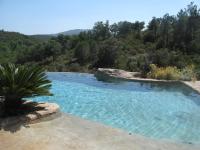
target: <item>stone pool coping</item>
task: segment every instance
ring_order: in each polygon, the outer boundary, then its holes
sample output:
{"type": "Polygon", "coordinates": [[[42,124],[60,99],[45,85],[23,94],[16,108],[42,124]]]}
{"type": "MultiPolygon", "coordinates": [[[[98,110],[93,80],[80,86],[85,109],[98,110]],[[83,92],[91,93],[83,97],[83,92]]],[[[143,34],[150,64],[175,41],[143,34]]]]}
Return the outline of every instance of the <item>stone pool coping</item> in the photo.
{"type": "Polygon", "coordinates": [[[11,126],[17,124],[27,124],[34,123],[38,121],[43,118],[47,117],[51,115],[59,112],[59,106],[57,104],[53,103],[46,103],[38,102],[26,101],[22,104],[24,105],[33,107],[36,110],[27,114],[11,117],[4,118],[0,119],[0,128],[5,128],[3,127],[11,126]]]}
{"type": "Polygon", "coordinates": [[[200,81],[194,81],[196,82],[188,81],[180,81],[183,83],[194,90],[200,94],[200,81]]]}
{"type": "Polygon", "coordinates": [[[137,72],[130,72],[123,70],[119,69],[103,68],[98,68],[97,72],[96,73],[96,74],[106,76],[113,78],[124,79],[122,80],[136,81],[149,82],[153,82],[170,83],[181,83],[191,88],[195,91],[200,94],[200,81],[187,81],[171,80],[159,80],[155,79],[143,78],[139,77],[139,73],[137,72]]]}

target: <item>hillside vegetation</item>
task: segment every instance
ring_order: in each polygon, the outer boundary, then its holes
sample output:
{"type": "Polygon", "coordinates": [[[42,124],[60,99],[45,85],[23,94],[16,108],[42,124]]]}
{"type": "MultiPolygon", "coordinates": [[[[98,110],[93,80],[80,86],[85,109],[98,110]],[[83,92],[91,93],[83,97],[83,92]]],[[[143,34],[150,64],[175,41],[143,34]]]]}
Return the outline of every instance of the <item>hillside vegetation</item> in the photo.
{"type": "Polygon", "coordinates": [[[170,16],[169,14],[165,14],[162,18],[157,18],[153,17],[151,21],[145,27],[145,23],[137,21],[133,22],[123,21],[116,23],[110,25],[108,21],[95,23],[93,29],[86,32],[82,32],[78,35],[72,36],[67,36],[61,35],[52,38],[46,41],[42,40],[38,40],[21,34],[2,31],[0,33],[0,63],[11,62],[19,64],[35,65],[39,65],[44,67],[50,71],[73,71],[88,72],[100,67],[118,68],[133,71],[141,71],[145,77],[151,69],[150,64],[156,64],[157,67],[165,67],[172,66],[178,69],[182,69],[192,65],[194,68],[197,75],[200,74],[200,11],[197,5],[191,3],[187,8],[180,10],[176,16],[170,16]]]}
{"type": "Polygon", "coordinates": [[[86,29],[76,29],[72,30],[69,30],[67,31],[54,34],[40,34],[32,35],[30,36],[36,39],[43,40],[48,40],[52,38],[52,37],[56,37],[61,34],[66,35],[64,36],[68,35],[67,36],[79,35],[81,32],[86,31],[88,30],[86,29]]]}

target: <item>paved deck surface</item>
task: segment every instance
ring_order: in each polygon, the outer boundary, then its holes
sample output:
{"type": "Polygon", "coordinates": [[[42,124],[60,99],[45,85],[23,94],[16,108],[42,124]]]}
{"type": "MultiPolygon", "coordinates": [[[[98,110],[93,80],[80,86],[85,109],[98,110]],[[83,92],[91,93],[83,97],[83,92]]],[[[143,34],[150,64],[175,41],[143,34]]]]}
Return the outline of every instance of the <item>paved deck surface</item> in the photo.
{"type": "Polygon", "coordinates": [[[185,81],[184,83],[188,86],[192,88],[192,89],[196,91],[200,94],[200,81],[191,82],[185,81]]]}
{"type": "Polygon", "coordinates": [[[3,150],[200,150],[200,145],[193,145],[177,144],[168,142],[152,140],[138,135],[130,135],[127,133],[118,129],[114,129],[94,122],[92,122],[68,115],[62,115],[57,118],[50,121],[46,121],[34,124],[24,127],[17,126],[16,129],[12,127],[5,129],[0,130],[0,149],[3,150]]]}

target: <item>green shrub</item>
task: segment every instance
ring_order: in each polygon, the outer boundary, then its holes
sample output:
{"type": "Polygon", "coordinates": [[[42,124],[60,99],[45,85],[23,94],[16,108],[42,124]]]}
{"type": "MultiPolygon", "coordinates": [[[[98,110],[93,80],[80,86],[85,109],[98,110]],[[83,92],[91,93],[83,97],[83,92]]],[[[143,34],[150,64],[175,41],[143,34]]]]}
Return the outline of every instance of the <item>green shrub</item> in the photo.
{"type": "Polygon", "coordinates": [[[148,78],[160,79],[167,80],[180,80],[181,76],[181,72],[178,68],[177,70],[177,67],[170,67],[172,66],[166,67],[160,67],[160,68],[153,64],[151,64],[150,67],[150,71],[147,75],[148,78]]]}
{"type": "Polygon", "coordinates": [[[198,70],[195,71],[197,80],[200,80],[200,70],[196,69],[198,70]]]}
{"type": "Polygon", "coordinates": [[[72,63],[71,65],[70,63],[69,70],[73,72],[77,72],[81,70],[81,67],[79,63],[72,63]]]}
{"type": "Polygon", "coordinates": [[[0,65],[0,96],[3,96],[5,100],[4,102],[5,106],[5,109],[7,113],[12,112],[13,114],[15,110],[19,109],[23,101],[23,97],[24,98],[39,96],[44,96],[42,95],[50,96],[51,94],[49,90],[51,86],[51,81],[48,80],[46,75],[43,69],[39,67],[34,67],[16,66],[13,64],[6,64],[4,65],[0,65]]]}
{"type": "Polygon", "coordinates": [[[167,67],[158,67],[154,64],[151,64],[150,67],[150,71],[147,75],[148,78],[158,79],[171,80],[178,80],[191,81],[195,81],[196,79],[196,74],[194,68],[195,68],[194,65],[190,65],[186,67],[181,70],[176,67],[169,66],[167,67]]]}
{"type": "Polygon", "coordinates": [[[195,69],[194,65],[190,65],[188,66],[187,66],[181,70],[181,80],[189,81],[193,80],[192,81],[196,80],[196,76],[195,69]]]}

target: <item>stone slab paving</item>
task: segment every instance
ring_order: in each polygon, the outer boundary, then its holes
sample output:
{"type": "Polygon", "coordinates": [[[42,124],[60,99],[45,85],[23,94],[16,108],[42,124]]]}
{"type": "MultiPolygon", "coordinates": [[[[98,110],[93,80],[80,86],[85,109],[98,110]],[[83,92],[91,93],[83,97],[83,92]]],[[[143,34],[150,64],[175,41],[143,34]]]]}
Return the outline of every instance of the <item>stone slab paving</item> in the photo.
{"type": "Polygon", "coordinates": [[[37,122],[39,118],[40,119],[46,117],[55,113],[59,112],[59,106],[57,104],[53,103],[41,103],[29,101],[26,101],[22,104],[31,108],[34,108],[35,110],[24,115],[17,116],[13,117],[5,118],[0,118],[0,129],[3,128],[8,128],[6,127],[11,126],[17,124],[24,124],[37,122]]]}
{"type": "Polygon", "coordinates": [[[198,92],[199,94],[200,92],[200,81],[191,82],[185,81],[184,80],[184,84],[190,87],[194,90],[198,92]]]}
{"type": "Polygon", "coordinates": [[[82,118],[62,114],[61,116],[49,121],[45,121],[27,126],[26,127],[22,127],[15,132],[0,130],[0,149],[3,150],[200,150],[200,145],[194,145],[178,144],[165,141],[159,141],[147,138],[142,136],[136,135],[130,135],[126,132],[119,129],[114,129],[98,123],[85,120],[81,119],[82,118]]]}

